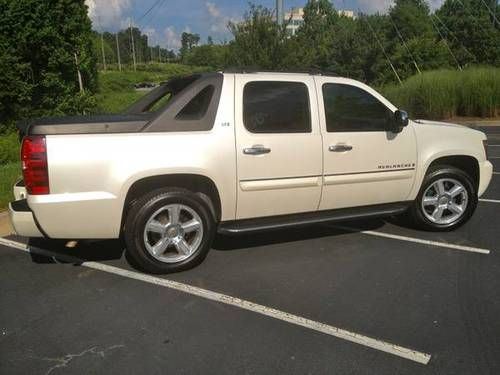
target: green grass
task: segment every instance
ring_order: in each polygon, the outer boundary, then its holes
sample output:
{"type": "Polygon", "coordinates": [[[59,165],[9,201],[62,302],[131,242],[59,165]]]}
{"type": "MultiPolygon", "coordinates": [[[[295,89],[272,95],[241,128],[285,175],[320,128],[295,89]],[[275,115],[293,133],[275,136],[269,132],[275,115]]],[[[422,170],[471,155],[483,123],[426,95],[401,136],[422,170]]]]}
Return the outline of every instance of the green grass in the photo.
{"type": "Polygon", "coordinates": [[[404,81],[402,85],[393,85],[382,87],[381,92],[399,108],[407,110],[414,118],[443,119],[459,116],[472,117],[488,117],[492,118],[500,116],[500,68],[490,67],[472,67],[463,71],[451,70],[439,70],[427,72],[412,77],[404,81]]]}
{"type": "Polygon", "coordinates": [[[136,100],[147,93],[143,91],[136,91],[132,85],[142,82],[148,82],[159,83],[167,80],[175,76],[186,75],[196,72],[207,71],[211,68],[190,66],[178,64],[150,64],[137,66],[137,71],[129,70],[124,71],[108,70],[99,72],[99,88],[96,96],[97,102],[96,113],[114,113],[121,112],[136,100]]]}
{"type": "Polygon", "coordinates": [[[0,211],[6,207],[9,202],[13,200],[13,186],[21,177],[21,163],[19,162],[7,163],[9,164],[0,165],[0,211]]]}
{"type": "Polygon", "coordinates": [[[0,165],[7,164],[7,163],[19,161],[20,155],[20,145],[18,135],[15,131],[10,131],[7,133],[0,133],[0,165]]]}

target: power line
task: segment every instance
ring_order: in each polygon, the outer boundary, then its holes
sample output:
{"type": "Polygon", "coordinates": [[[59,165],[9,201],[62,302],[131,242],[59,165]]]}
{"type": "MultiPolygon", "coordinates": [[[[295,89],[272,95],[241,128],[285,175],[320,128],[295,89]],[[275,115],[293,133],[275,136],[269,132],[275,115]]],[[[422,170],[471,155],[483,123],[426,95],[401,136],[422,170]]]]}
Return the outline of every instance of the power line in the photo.
{"type": "Polygon", "coordinates": [[[481,22],[476,19],[476,18],[462,0],[457,0],[462,6],[462,7],[472,18],[481,30],[484,33],[488,33],[484,28],[481,23],[481,22]]]}
{"type": "Polygon", "coordinates": [[[442,40],[445,44],[450,54],[451,54],[455,61],[457,65],[459,70],[461,71],[463,70],[458,60],[453,52],[449,46],[446,40],[442,34],[439,28],[435,23],[433,18],[431,17],[429,17],[431,21],[438,33],[442,40]]]}
{"type": "Polygon", "coordinates": [[[391,14],[389,14],[389,18],[399,37],[408,53],[412,59],[415,67],[420,75],[421,73],[421,71],[413,55],[405,41],[397,26],[393,20],[391,14]]]}
{"type": "Polygon", "coordinates": [[[144,14],[140,17],[139,18],[137,21],[138,23],[154,9],[162,0],[157,0],[144,14]]]}
{"type": "Polygon", "coordinates": [[[441,18],[435,13],[433,15],[443,27],[448,34],[459,44],[464,51],[468,54],[477,62],[477,60],[476,56],[465,47],[465,46],[456,36],[447,26],[441,18]]]}
{"type": "MultiPolygon", "coordinates": [[[[493,18],[494,22],[494,27],[498,21],[498,20],[495,13],[493,13],[493,12],[484,0],[481,0],[481,1],[486,7],[493,18]]],[[[496,12],[496,7],[495,10],[496,12]]]]}
{"type": "MultiPolygon", "coordinates": [[[[385,49],[379,39],[367,18],[362,15],[360,16],[364,19],[375,38],[389,64],[399,83],[402,84],[400,77],[397,72],[388,55],[385,50],[385,49]]],[[[358,8],[358,12],[361,14],[360,10],[358,8]]]]}

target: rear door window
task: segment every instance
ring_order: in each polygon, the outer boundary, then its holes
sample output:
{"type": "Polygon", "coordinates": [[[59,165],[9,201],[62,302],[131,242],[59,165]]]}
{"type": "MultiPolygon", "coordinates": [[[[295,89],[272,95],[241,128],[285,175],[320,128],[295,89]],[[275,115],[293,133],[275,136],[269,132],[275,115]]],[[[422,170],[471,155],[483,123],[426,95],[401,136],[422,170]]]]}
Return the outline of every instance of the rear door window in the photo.
{"type": "Polygon", "coordinates": [[[311,132],[311,118],[308,88],[305,84],[298,82],[254,81],[246,84],[244,88],[243,97],[243,119],[245,128],[252,133],[306,133],[311,132]]]}

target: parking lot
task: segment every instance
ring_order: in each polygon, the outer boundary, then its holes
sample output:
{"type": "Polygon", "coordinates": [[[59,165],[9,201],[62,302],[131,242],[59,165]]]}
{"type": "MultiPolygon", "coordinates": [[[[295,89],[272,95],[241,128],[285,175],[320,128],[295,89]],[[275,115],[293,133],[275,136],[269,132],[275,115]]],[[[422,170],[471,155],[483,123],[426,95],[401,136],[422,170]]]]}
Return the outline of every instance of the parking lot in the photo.
{"type": "Polygon", "coordinates": [[[0,374],[119,373],[176,374],[500,374],[500,159],[500,128],[483,128],[489,135],[489,153],[496,173],[472,220],[457,231],[449,233],[427,233],[408,228],[396,219],[332,224],[239,237],[219,237],[204,263],[193,270],[168,276],[150,276],[142,274],[128,265],[120,241],[81,242],[76,248],[66,248],[63,243],[38,241],[26,246],[26,239],[12,236],[0,240],[0,374]]]}

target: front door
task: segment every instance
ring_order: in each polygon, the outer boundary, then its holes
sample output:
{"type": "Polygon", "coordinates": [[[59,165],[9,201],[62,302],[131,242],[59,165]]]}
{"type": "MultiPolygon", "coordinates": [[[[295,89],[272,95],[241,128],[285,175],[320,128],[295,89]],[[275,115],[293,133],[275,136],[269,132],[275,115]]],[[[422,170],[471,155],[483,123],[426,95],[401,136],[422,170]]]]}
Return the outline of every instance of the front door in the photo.
{"type": "Polygon", "coordinates": [[[313,77],[297,78],[270,74],[259,78],[248,75],[236,75],[235,93],[237,173],[238,179],[237,219],[271,216],[303,212],[316,211],[320,202],[322,170],[322,141],[320,132],[314,81],[313,77]]]}
{"type": "Polygon", "coordinates": [[[411,124],[403,129],[401,133],[388,132],[387,124],[394,115],[395,108],[384,98],[368,87],[354,81],[321,77],[316,78],[318,98],[320,106],[321,129],[323,133],[324,175],[324,187],[320,206],[322,210],[406,201],[412,187],[415,175],[417,154],[415,134],[411,124]]]}

